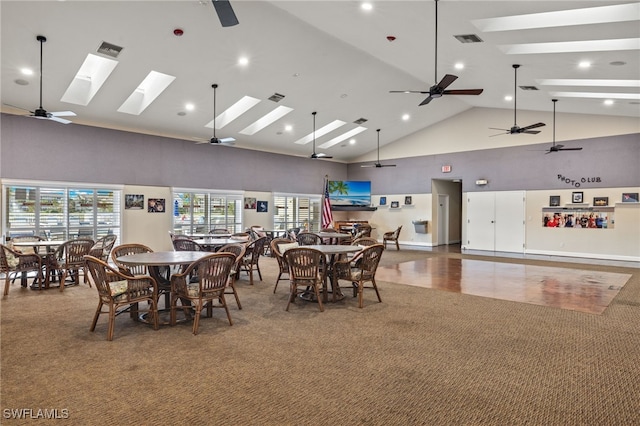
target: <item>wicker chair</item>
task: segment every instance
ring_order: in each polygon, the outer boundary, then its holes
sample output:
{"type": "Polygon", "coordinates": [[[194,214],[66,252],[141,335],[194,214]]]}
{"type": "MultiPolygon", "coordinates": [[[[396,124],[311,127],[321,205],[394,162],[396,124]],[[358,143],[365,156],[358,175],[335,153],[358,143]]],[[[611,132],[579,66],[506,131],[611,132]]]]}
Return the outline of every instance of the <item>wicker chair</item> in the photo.
{"type": "Polygon", "coordinates": [[[220,303],[214,307],[221,307],[225,309],[229,324],[233,324],[225,297],[225,292],[230,274],[236,261],[236,256],[231,253],[213,253],[190,264],[184,272],[174,274],[171,278],[173,290],[171,301],[171,324],[176,325],[176,314],[178,298],[182,301],[182,308],[187,316],[191,309],[195,310],[193,326],[193,333],[195,336],[198,332],[200,316],[203,308],[207,306],[207,317],[211,317],[215,299],[220,303]],[[198,269],[198,279],[195,283],[190,280],[190,274],[194,269],[198,269]]]}
{"type": "Polygon", "coordinates": [[[387,241],[391,241],[396,243],[395,244],[398,251],[399,249],[399,245],[398,241],[400,233],[402,226],[399,226],[395,231],[385,232],[383,236],[383,240],[385,248],[386,248],[387,241]]]}
{"type": "Polygon", "coordinates": [[[236,276],[243,258],[247,247],[243,244],[227,244],[219,249],[217,253],[233,253],[236,257],[236,261],[230,274],[229,277],[226,294],[233,294],[237,303],[238,309],[242,309],[242,308],[235,285],[236,276]]]}
{"type": "Polygon", "coordinates": [[[114,247],[111,252],[111,258],[114,263],[123,274],[134,276],[146,275],[154,278],[158,286],[158,295],[165,295],[165,308],[168,308],[170,304],[170,292],[171,290],[169,278],[169,274],[170,270],[168,266],[153,267],[153,271],[144,265],[124,265],[117,260],[118,257],[134,254],[147,253],[154,252],[151,248],[141,244],[134,243],[121,245],[114,247]]]}
{"type": "Polygon", "coordinates": [[[322,238],[318,235],[314,233],[308,232],[302,232],[297,235],[296,239],[301,246],[308,245],[319,245],[323,244],[322,238]]]}
{"type": "Polygon", "coordinates": [[[117,239],[117,235],[109,234],[97,240],[93,247],[91,249],[89,254],[102,260],[103,262],[108,263],[109,257],[112,249],[117,239]]]}
{"type": "Polygon", "coordinates": [[[91,286],[86,274],[84,256],[89,254],[95,242],[89,239],[78,239],[67,241],[58,247],[53,254],[49,255],[48,261],[52,270],[60,271],[60,291],[64,291],[66,278],[70,276],[75,279],[77,285],[79,282],[79,274],[82,269],[84,273],[84,281],[91,286]]]}
{"type": "Polygon", "coordinates": [[[173,241],[174,251],[207,251],[203,246],[193,240],[184,238],[174,239],[173,241]]]}
{"type": "Polygon", "coordinates": [[[262,237],[253,241],[246,247],[246,251],[238,271],[238,276],[241,271],[245,271],[249,276],[251,286],[254,282],[253,277],[253,272],[255,269],[261,282],[262,280],[259,264],[259,260],[264,251],[264,246],[268,237],[262,237]]]}
{"type": "Polygon", "coordinates": [[[363,308],[363,292],[364,288],[374,288],[379,302],[382,302],[375,280],[375,274],[384,248],[384,244],[375,244],[370,246],[365,247],[352,258],[343,260],[335,261],[333,269],[333,282],[335,286],[339,286],[339,279],[351,281],[353,290],[354,297],[358,296],[358,302],[359,308],[363,308]],[[371,287],[364,287],[366,282],[371,282],[371,287]]]}
{"type": "Polygon", "coordinates": [[[286,251],[285,248],[291,248],[300,246],[298,243],[285,238],[276,238],[271,241],[270,245],[270,249],[272,254],[276,259],[279,267],[279,271],[277,279],[274,288],[273,292],[275,293],[279,282],[283,275],[286,274],[288,279],[289,275],[289,267],[284,257],[283,251],[286,251]]]}
{"type": "Polygon", "coordinates": [[[284,258],[289,267],[290,293],[286,309],[288,311],[291,303],[302,293],[308,294],[310,288],[312,288],[320,309],[320,311],[324,311],[320,291],[324,278],[322,271],[326,259],[324,254],[318,250],[306,247],[295,247],[289,249],[284,252],[284,258]]]}
{"type": "Polygon", "coordinates": [[[158,330],[158,312],[157,308],[158,288],[155,280],[148,276],[130,276],[112,268],[105,262],[95,257],[88,255],[84,256],[85,266],[95,285],[99,296],[99,302],[90,330],[94,332],[100,313],[109,313],[107,337],[108,342],[113,339],[116,315],[126,312],[130,312],[131,317],[136,318],[139,312],[139,303],[143,301],[148,308],[141,311],[149,311],[150,320],[155,330],[158,330]],[[101,310],[106,304],[108,311],[101,310]]]}
{"type": "MultiPolygon", "coordinates": [[[[11,274],[15,275],[21,273],[25,279],[22,280],[22,285],[26,286],[26,274],[29,272],[36,272],[42,283],[43,276],[42,273],[42,261],[40,256],[37,253],[25,254],[17,252],[4,245],[0,245],[0,273],[4,274],[5,278],[4,296],[7,296],[9,292],[10,280],[11,274]]],[[[44,285],[40,285],[40,289],[42,289],[44,285]]]]}
{"type": "Polygon", "coordinates": [[[360,237],[362,238],[354,239],[351,244],[352,245],[365,246],[370,246],[376,244],[378,244],[378,242],[375,238],[369,237],[360,237]]]}
{"type": "MultiPolygon", "coordinates": [[[[33,235],[24,235],[22,236],[17,236],[12,238],[10,243],[23,242],[32,242],[45,241],[44,237],[33,235]]],[[[32,247],[19,247],[21,248],[13,247],[14,251],[25,254],[33,254],[35,253],[39,255],[40,251],[38,246],[34,246],[32,247]]]]}
{"type": "Polygon", "coordinates": [[[224,228],[214,228],[208,233],[213,234],[231,234],[228,229],[224,228]]]}

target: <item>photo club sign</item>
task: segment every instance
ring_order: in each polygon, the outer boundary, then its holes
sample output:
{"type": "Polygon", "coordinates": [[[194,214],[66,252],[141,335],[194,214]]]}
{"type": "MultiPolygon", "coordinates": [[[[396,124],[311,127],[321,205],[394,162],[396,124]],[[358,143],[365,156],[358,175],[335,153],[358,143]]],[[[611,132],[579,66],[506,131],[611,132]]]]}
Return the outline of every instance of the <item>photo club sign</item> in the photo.
{"type": "Polygon", "coordinates": [[[557,177],[560,180],[576,188],[580,188],[581,184],[588,183],[602,183],[601,177],[582,177],[578,179],[572,179],[561,174],[558,174],[557,177]]]}

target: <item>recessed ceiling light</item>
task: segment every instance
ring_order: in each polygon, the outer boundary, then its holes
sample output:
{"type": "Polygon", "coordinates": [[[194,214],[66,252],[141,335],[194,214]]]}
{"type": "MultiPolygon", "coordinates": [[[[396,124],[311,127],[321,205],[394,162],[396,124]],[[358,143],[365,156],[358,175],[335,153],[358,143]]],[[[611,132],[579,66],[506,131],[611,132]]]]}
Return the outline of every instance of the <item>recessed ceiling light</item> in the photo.
{"type": "Polygon", "coordinates": [[[355,139],[351,139],[349,142],[350,145],[354,145],[356,144],[356,140],[355,139]]]}
{"type": "Polygon", "coordinates": [[[369,11],[373,9],[373,5],[372,4],[368,2],[365,2],[361,4],[361,8],[364,10],[369,11]]]}
{"type": "Polygon", "coordinates": [[[581,61],[580,63],[579,61],[578,67],[581,68],[586,69],[591,67],[591,62],[587,61],[581,61]]]}
{"type": "Polygon", "coordinates": [[[464,69],[464,64],[462,63],[456,63],[454,66],[455,69],[460,70],[464,69]]]}
{"type": "Polygon", "coordinates": [[[286,125],[284,129],[285,131],[290,132],[292,131],[293,127],[292,125],[286,125]]]}
{"type": "Polygon", "coordinates": [[[605,104],[603,105],[610,106],[614,104],[614,101],[610,99],[606,99],[603,103],[605,104]]]}
{"type": "Polygon", "coordinates": [[[193,111],[195,109],[195,105],[191,103],[187,103],[185,106],[185,109],[188,111],[193,111]]]}
{"type": "Polygon", "coordinates": [[[33,70],[32,70],[28,68],[22,68],[21,71],[22,74],[25,75],[32,75],[34,74],[33,70]]]}
{"type": "Polygon", "coordinates": [[[402,120],[404,121],[408,121],[410,119],[410,115],[408,114],[403,114],[402,116],[402,120]]]}
{"type": "Polygon", "coordinates": [[[238,63],[239,65],[244,66],[248,65],[249,61],[250,60],[246,57],[241,57],[240,59],[239,57],[238,63]]]}
{"type": "Polygon", "coordinates": [[[509,102],[513,100],[513,97],[510,95],[506,95],[504,98],[504,100],[509,102]]]}

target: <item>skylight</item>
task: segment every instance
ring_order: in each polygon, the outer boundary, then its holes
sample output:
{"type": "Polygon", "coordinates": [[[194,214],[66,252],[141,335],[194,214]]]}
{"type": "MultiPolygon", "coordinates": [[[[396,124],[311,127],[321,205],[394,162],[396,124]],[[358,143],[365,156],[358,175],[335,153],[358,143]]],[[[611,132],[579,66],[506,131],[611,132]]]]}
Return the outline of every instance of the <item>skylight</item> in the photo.
{"type": "Polygon", "coordinates": [[[154,71],[151,71],[129,97],[116,111],[136,115],[141,114],[175,79],[177,77],[154,71]]]}
{"type": "MultiPolygon", "coordinates": [[[[216,129],[221,129],[225,126],[230,123],[241,115],[260,102],[260,100],[249,96],[245,96],[234,104],[215,118],[216,129]]],[[[205,127],[212,128],[214,119],[205,125],[205,127]]]]}
{"type": "MultiPolygon", "coordinates": [[[[340,120],[334,120],[334,121],[315,131],[315,137],[317,138],[322,136],[340,127],[346,123],[340,120]]],[[[314,136],[313,132],[295,142],[297,144],[306,144],[313,141],[314,136]]]]}
{"type": "Polygon", "coordinates": [[[505,54],[533,54],[556,53],[579,52],[606,51],[635,50],[640,50],[640,38],[631,38],[627,39],[595,40],[560,42],[534,43],[523,44],[505,45],[498,46],[505,54]]]}
{"type": "Polygon", "coordinates": [[[509,31],[540,28],[561,27],[569,26],[620,22],[640,20],[640,3],[632,3],[597,7],[520,15],[474,20],[472,22],[477,28],[484,32],[509,31]]]}
{"type": "Polygon", "coordinates": [[[89,53],[62,97],[61,101],[84,106],[88,105],[89,103],[116,67],[118,62],[112,59],[102,57],[89,53]]]}
{"type": "Polygon", "coordinates": [[[555,86],[582,86],[605,87],[640,87],[640,80],[625,80],[603,79],[539,79],[535,81],[540,85],[555,86]]]}
{"type": "Polygon", "coordinates": [[[239,133],[248,135],[252,135],[256,133],[279,119],[294,110],[293,109],[285,106],[279,106],[273,110],[239,132],[239,133]]]}
{"type": "Polygon", "coordinates": [[[368,129],[361,126],[355,128],[334,138],[329,141],[319,145],[319,148],[326,149],[331,147],[341,142],[362,132],[368,129]]]}
{"type": "Polygon", "coordinates": [[[610,93],[588,92],[551,92],[550,95],[556,97],[569,97],[584,98],[607,99],[619,99],[640,100],[640,93],[610,93]]]}

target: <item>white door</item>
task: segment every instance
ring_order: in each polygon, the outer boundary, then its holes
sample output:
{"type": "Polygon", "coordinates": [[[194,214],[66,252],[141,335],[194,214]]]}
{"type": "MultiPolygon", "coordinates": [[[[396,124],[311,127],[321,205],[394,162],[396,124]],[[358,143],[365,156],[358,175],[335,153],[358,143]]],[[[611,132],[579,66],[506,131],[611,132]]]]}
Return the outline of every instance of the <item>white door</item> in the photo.
{"type": "Polygon", "coordinates": [[[449,244],[449,195],[443,194],[439,194],[438,199],[437,236],[437,245],[445,245],[449,244]]]}
{"type": "Polygon", "coordinates": [[[525,215],[523,191],[503,191],[499,192],[485,192],[467,193],[467,242],[466,249],[494,251],[515,252],[524,253],[524,219],[525,215]]]}
{"type": "Polygon", "coordinates": [[[503,191],[495,193],[496,200],[495,209],[495,251],[524,253],[525,206],[524,199],[525,196],[523,191],[503,191]]]}
{"type": "Polygon", "coordinates": [[[491,192],[471,192],[467,194],[467,241],[466,248],[477,250],[484,250],[495,251],[495,193],[491,192]]]}

